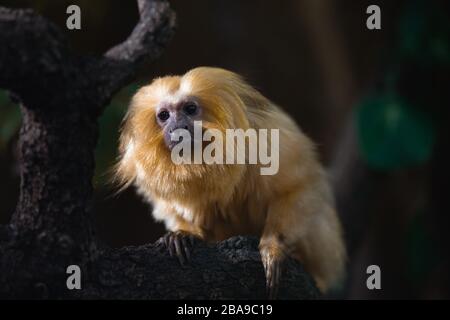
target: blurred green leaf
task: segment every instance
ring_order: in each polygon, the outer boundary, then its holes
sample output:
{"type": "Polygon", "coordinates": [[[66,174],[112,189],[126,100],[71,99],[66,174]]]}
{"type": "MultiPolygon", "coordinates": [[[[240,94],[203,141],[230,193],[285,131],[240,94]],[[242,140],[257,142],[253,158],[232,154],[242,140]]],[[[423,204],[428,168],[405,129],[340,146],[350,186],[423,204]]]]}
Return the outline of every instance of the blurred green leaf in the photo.
{"type": "Polygon", "coordinates": [[[435,135],[433,125],[430,119],[424,114],[413,107],[408,105],[399,97],[394,94],[383,94],[385,95],[372,96],[364,100],[357,108],[357,123],[359,142],[360,148],[365,159],[369,165],[377,169],[387,170],[392,169],[419,164],[428,160],[431,154],[435,135]]]}
{"type": "Polygon", "coordinates": [[[402,60],[406,58],[414,60],[424,64],[433,64],[437,63],[450,64],[450,20],[447,15],[437,3],[421,0],[415,0],[407,3],[405,10],[399,22],[399,53],[402,60]]]}
{"type": "Polygon", "coordinates": [[[11,139],[16,133],[20,127],[20,110],[16,104],[12,103],[7,92],[3,90],[0,90],[0,151],[4,150],[4,149],[11,139]]]}
{"type": "Polygon", "coordinates": [[[95,151],[96,163],[96,168],[94,178],[94,186],[101,186],[107,183],[109,171],[113,165],[117,155],[118,142],[120,125],[125,114],[130,100],[139,87],[138,83],[134,83],[122,89],[113,99],[110,104],[105,110],[99,121],[99,128],[100,134],[98,143],[95,151]]]}

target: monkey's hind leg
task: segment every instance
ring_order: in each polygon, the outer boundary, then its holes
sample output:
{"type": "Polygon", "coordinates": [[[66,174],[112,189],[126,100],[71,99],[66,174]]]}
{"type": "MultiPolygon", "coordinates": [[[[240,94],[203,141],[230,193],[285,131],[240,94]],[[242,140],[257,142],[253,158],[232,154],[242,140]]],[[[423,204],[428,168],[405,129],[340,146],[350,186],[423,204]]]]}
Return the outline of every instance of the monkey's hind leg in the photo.
{"type": "Polygon", "coordinates": [[[285,255],[280,245],[260,245],[260,253],[263,265],[265,270],[266,280],[266,287],[269,300],[270,299],[275,299],[277,295],[283,267],[285,255]]]}
{"type": "Polygon", "coordinates": [[[315,280],[317,286],[322,293],[326,293],[330,288],[337,284],[343,279],[346,260],[346,249],[343,239],[341,227],[335,211],[331,206],[323,205],[317,217],[311,221],[308,228],[308,232],[298,241],[295,251],[292,255],[303,263],[305,270],[309,272],[315,280]]]}
{"type": "Polygon", "coordinates": [[[309,213],[302,206],[305,202],[305,196],[300,194],[300,190],[295,190],[290,193],[283,196],[269,205],[268,211],[263,232],[259,246],[261,256],[266,275],[266,281],[269,299],[276,298],[280,281],[282,275],[283,263],[286,257],[290,256],[298,240],[305,231],[304,230],[309,213]]]}

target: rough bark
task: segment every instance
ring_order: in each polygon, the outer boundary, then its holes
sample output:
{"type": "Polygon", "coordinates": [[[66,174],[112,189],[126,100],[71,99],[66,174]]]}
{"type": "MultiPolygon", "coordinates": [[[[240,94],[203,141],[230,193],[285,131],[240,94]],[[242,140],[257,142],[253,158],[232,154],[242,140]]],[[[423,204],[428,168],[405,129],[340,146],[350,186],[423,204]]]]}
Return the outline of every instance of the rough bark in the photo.
{"type": "MultiPolygon", "coordinates": [[[[20,102],[23,120],[20,135],[20,161],[21,175],[20,198],[9,226],[0,226],[0,297],[5,298],[260,298],[266,297],[264,275],[255,239],[238,237],[214,245],[196,244],[192,264],[182,268],[175,259],[169,257],[161,242],[150,245],[122,248],[117,250],[101,247],[94,235],[91,219],[91,209],[93,189],[91,181],[94,169],[94,151],[98,134],[97,119],[113,94],[130,81],[144,61],[155,60],[173,35],[176,18],[165,0],[138,0],[140,19],[130,36],[122,43],[110,49],[101,57],[77,56],[70,51],[62,33],[56,26],[30,10],[13,10],[0,7],[0,87],[10,90],[20,102]],[[83,271],[83,289],[69,291],[66,286],[66,267],[72,264],[79,265],[83,271]]],[[[288,260],[279,298],[308,299],[318,297],[318,292],[312,280],[295,261],[288,260]]]]}
{"type": "MultiPolygon", "coordinates": [[[[191,261],[187,266],[181,266],[175,258],[170,258],[162,239],[153,244],[136,247],[127,247],[116,250],[106,249],[96,262],[94,266],[94,281],[87,285],[82,295],[92,298],[108,298],[135,299],[139,298],[160,299],[266,299],[265,277],[258,249],[258,239],[243,236],[231,238],[218,244],[208,244],[198,241],[195,245],[191,261]]],[[[319,293],[312,279],[295,260],[291,259],[287,261],[278,296],[279,299],[313,299],[319,297],[319,293]]]]}

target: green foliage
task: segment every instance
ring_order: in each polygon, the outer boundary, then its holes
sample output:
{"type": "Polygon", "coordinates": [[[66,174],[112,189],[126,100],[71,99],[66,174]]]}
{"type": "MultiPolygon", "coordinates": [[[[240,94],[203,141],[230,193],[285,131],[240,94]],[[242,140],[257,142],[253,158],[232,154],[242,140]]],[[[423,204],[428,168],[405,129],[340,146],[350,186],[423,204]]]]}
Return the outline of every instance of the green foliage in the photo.
{"type": "Polygon", "coordinates": [[[98,143],[95,151],[96,163],[96,168],[94,178],[94,186],[98,187],[107,184],[109,172],[117,156],[118,140],[121,121],[126,113],[129,102],[132,96],[137,90],[139,86],[137,83],[133,83],[120,91],[113,99],[102,115],[99,120],[99,128],[100,134],[98,143]]]}
{"type": "Polygon", "coordinates": [[[11,101],[7,92],[3,90],[0,90],[0,152],[4,152],[6,147],[8,143],[17,132],[20,126],[20,111],[17,105],[12,102],[11,101]]]}
{"type": "Polygon", "coordinates": [[[450,20],[438,3],[421,0],[413,0],[405,4],[399,23],[397,46],[393,49],[390,64],[396,67],[387,71],[385,82],[386,90],[368,97],[360,103],[357,109],[357,124],[360,147],[363,155],[369,165],[375,169],[389,170],[423,163],[430,158],[435,138],[436,122],[431,120],[440,106],[441,101],[437,89],[429,77],[438,69],[447,68],[450,64],[450,20]],[[410,90],[417,90],[408,93],[409,100],[399,94],[396,88],[400,84],[396,81],[402,77],[404,86],[405,75],[398,73],[406,70],[414,70],[421,73],[416,79],[412,78],[408,79],[410,90]],[[413,105],[407,101],[415,101],[413,105]]]}
{"type": "Polygon", "coordinates": [[[399,25],[399,59],[410,59],[422,64],[441,64],[450,65],[450,20],[446,12],[440,8],[435,2],[420,0],[416,0],[408,3],[405,7],[405,11],[401,18],[399,25]]]}
{"type": "Polygon", "coordinates": [[[377,169],[387,170],[407,166],[419,164],[428,160],[431,154],[434,140],[434,129],[431,120],[422,112],[407,104],[399,97],[394,94],[383,94],[369,97],[358,106],[357,113],[357,125],[360,148],[365,159],[369,165],[377,169]]]}

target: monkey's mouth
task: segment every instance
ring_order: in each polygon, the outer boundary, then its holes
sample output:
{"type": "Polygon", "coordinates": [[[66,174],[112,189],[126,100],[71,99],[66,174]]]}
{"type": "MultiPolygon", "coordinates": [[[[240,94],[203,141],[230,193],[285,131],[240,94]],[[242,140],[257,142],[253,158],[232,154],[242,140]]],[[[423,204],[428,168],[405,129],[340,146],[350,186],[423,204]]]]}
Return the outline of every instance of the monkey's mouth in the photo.
{"type": "Polygon", "coordinates": [[[175,147],[175,146],[180,145],[181,149],[180,147],[179,153],[182,157],[183,156],[183,152],[186,147],[191,149],[191,152],[193,152],[195,147],[194,141],[191,139],[187,139],[187,141],[183,141],[183,136],[182,138],[181,136],[179,141],[171,141],[173,140],[168,141],[167,146],[170,152],[171,151],[172,152],[175,147]]]}
{"type": "Polygon", "coordinates": [[[183,141],[183,139],[180,139],[180,141],[168,141],[167,146],[170,152],[176,152],[177,155],[181,157],[185,157],[185,155],[189,157],[193,157],[197,150],[198,151],[202,154],[205,147],[212,142],[200,141],[196,141],[193,139],[187,139],[187,141],[183,141]],[[174,148],[179,145],[181,146],[174,151],[174,148]]]}
{"type": "Polygon", "coordinates": [[[170,151],[172,151],[174,147],[180,143],[182,142],[180,141],[172,141],[170,142],[169,142],[167,146],[170,151]]]}

